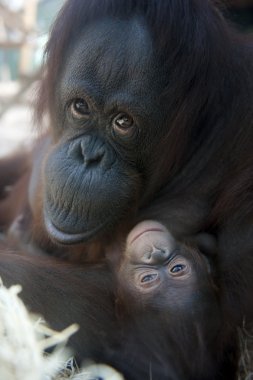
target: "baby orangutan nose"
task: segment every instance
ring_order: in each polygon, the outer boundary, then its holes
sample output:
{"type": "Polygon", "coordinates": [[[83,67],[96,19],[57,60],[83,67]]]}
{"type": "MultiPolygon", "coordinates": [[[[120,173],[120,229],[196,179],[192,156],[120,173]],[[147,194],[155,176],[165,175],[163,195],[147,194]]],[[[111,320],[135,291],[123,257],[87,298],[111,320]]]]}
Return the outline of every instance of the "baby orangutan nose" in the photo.
{"type": "Polygon", "coordinates": [[[168,259],[169,255],[169,250],[164,248],[159,248],[153,247],[153,249],[151,253],[150,254],[150,258],[149,262],[152,264],[161,264],[165,262],[168,259]]]}
{"type": "Polygon", "coordinates": [[[176,243],[173,237],[161,223],[154,221],[143,221],[136,226],[129,234],[127,239],[126,250],[126,254],[132,262],[145,263],[143,264],[156,265],[163,264],[169,257],[170,253],[174,251],[176,247],[176,243]]]}

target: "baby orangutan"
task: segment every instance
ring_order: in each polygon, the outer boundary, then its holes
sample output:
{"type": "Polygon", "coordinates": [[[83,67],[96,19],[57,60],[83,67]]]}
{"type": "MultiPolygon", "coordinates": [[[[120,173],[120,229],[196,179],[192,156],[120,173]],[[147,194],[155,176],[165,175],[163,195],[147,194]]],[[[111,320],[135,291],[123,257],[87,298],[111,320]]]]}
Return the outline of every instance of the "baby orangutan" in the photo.
{"type": "Polygon", "coordinates": [[[152,373],[155,379],[216,379],[235,378],[236,354],[233,350],[234,341],[225,325],[212,263],[215,245],[211,236],[202,234],[196,237],[195,241],[183,242],[178,242],[161,223],[151,220],[145,220],[134,227],[127,237],[126,246],[118,274],[119,287],[118,308],[123,321],[122,324],[126,331],[124,335],[128,361],[136,365],[135,356],[139,361],[139,368],[143,368],[143,378],[148,378],[148,368],[144,366],[150,363],[152,373]],[[131,341],[132,334],[128,335],[131,330],[136,331],[135,340],[131,341]],[[131,321],[132,327],[128,325],[127,320],[131,321]],[[207,253],[206,257],[203,252],[207,253]]]}

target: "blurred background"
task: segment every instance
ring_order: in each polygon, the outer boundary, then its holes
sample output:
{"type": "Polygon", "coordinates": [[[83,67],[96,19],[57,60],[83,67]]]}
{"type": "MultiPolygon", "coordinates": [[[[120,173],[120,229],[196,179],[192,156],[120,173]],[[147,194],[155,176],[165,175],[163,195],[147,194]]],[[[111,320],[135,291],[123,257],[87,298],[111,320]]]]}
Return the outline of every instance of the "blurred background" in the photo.
{"type": "MultiPolygon", "coordinates": [[[[36,94],[36,85],[39,79],[44,47],[47,40],[50,27],[57,13],[65,0],[0,0],[0,157],[5,155],[20,146],[29,146],[36,135],[36,130],[33,126],[32,119],[32,110],[33,104],[36,94]]],[[[224,3],[224,15],[237,25],[237,27],[246,33],[253,33],[253,0],[224,0],[219,2],[224,3]]]]}
{"type": "Polygon", "coordinates": [[[33,104],[36,94],[36,85],[39,79],[44,47],[47,40],[50,27],[64,0],[0,0],[0,158],[20,146],[29,146],[36,135],[36,131],[33,127],[32,118],[32,110],[33,104]]]}

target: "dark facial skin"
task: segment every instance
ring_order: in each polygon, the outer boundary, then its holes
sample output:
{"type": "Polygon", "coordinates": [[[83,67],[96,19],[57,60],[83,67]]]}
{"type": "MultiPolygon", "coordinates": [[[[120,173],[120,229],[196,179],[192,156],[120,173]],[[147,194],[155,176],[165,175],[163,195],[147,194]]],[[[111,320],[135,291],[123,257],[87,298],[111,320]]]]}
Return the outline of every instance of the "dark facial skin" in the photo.
{"type": "Polygon", "coordinates": [[[80,40],[69,53],[69,58],[63,70],[57,92],[56,112],[57,118],[54,134],[55,145],[48,157],[45,164],[44,217],[47,230],[51,237],[57,241],[66,244],[76,243],[87,240],[111,228],[130,210],[135,208],[148,183],[147,172],[152,165],[151,158],[155,145],[162,135],[162,114],[158,96],[161,86],[158,80],[162,75],[154,58],[152,42],[147,30],[141,19],[133,19],[129,21],[116,21],[109,18],[95,23],[85,29],[80,40]]]}

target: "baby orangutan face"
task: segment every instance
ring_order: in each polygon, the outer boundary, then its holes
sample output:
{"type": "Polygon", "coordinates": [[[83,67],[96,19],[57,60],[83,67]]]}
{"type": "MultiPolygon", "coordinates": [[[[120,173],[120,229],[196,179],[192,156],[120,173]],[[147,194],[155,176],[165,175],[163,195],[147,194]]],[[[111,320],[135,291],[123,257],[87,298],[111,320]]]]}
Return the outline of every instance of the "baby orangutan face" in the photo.
{"type": "Polygon", "coordinates": [[[206,305],[211,304],[215,297],[215,293],[209,270],[210,269],[206,258],[195,248],[182,243],[177,242],[165,227],[158,222],[150,220],[141,222],[131,230],[127,238],[125,254],[120,268],[119,275],[121,286],[135,299],[143,305],[147,303],[155,308],[170,310],[173,314],[179,309],[183,309],[188,313],[205,309],[206,305]]]}

